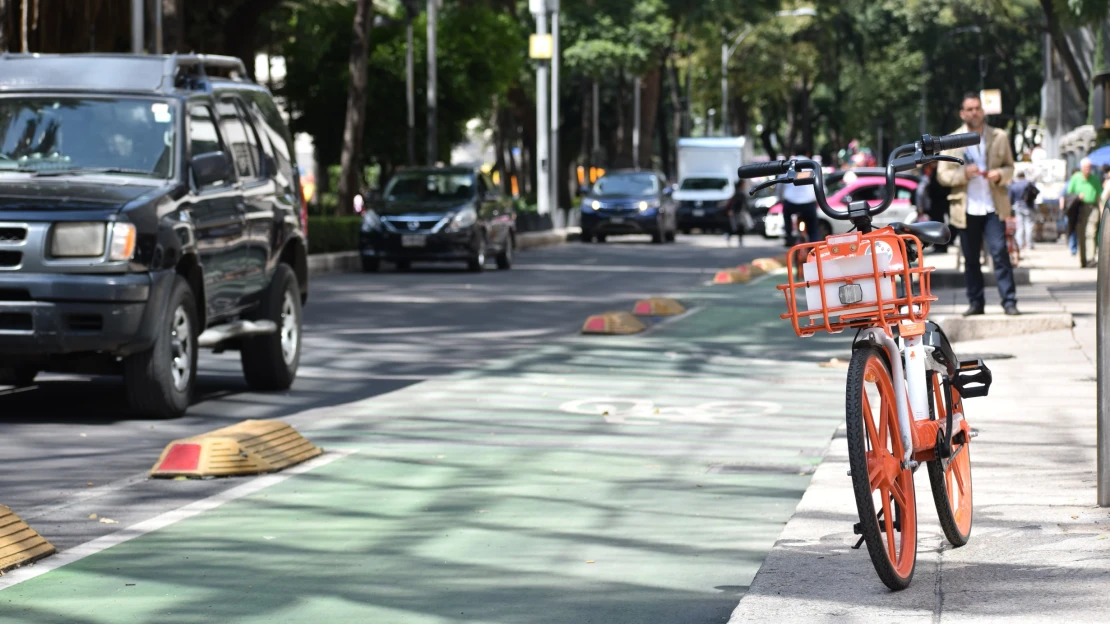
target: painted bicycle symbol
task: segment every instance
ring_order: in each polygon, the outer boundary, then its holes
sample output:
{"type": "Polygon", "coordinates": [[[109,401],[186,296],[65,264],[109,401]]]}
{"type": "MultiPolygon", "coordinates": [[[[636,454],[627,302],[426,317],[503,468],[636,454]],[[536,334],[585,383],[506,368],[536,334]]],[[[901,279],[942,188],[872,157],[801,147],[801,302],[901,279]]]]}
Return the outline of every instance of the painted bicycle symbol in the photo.
{"type": "Polygon", "coordinates": [[[651,400],[605,397],[567,401],[558,408],[565,413],[601,416],[610,424],[646,425],[668,422],[703,424],[709,424],[746,416],[763,416],[779,413],[782,408],[780,404],[768,401],[750,400],[718,401],[707,402],[692,406],[657,406],[651,400]]]}

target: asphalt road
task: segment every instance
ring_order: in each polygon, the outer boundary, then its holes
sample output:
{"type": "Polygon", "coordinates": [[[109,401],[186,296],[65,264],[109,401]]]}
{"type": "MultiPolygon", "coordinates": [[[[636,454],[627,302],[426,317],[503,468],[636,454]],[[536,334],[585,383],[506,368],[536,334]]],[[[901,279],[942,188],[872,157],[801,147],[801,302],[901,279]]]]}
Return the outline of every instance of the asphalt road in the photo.
{"type": "Polygon", "coordinates": [[[91,512],[127,525],[233,486],[230,480],[141,483],[162,448],[170,441],[251,418],[286,418],[296,425],[330,413],[328,408],[383,394],[451,372],[538,349],[555,338],[575,333],[587,315],[613,309],[629,309],[636,299],[686,289],[711,279],[714,272],[761,256],[782,253],[781,243],[748,236],[744,247],[726,246],[722,236],[680,236],[676,244],[651,245],[645,237],[619,237],[605,244],[574,243],[519,253],[513,270],[474,274],[453,266],[416,267],[409,273],[338,274],[313,277],[306,313],[303,352],[298,380],[288,393],[271,394],[249,393],[242,379],[237,354],[201,354],[198,399],[185,417],[174,421],[147,421],[129,416],[119,379],[42,375],[33,388],[0,391],[0,501],[36,525],[61,550],[113,531],[113,525],[88,521],[91,512]]]}

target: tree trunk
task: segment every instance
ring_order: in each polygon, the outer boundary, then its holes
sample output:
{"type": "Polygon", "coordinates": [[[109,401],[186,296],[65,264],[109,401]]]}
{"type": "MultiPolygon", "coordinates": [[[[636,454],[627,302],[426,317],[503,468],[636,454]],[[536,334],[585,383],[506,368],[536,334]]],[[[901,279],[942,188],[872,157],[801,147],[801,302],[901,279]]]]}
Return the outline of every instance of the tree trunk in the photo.
{"type": "Polygon", "coordinates": [[[373,18],[373,0],[358,0],[353,26],[349,60],[350,83],[345,122],[340,166],[341,170],[336,214],[349,213],[353,212],[353,197],[359,190],[361,178],[361,161],[362,141],[364,132],[367,89],[367,57],[370,29],[373,18]]]}
{"type": "MultiPolygon", "coordinates": [[[[1089,92],[1087,84],[1082,78],[1082,74],[1075,57],[1064,35],[1053,6],[1053,0],[1040,0],[1046,19],[1047,25],[1054,47],[1062,60],[1074,86],[1079,94],[1082,102],[1087,103],[1089,99],[1089,92]]],[[[1101,29],[1103,25],[1098,23],[1097,28],[1101,29]]]]}
{"type": "Polygon", "coordinates": [[[0,0],[0,52],[7,52],[7,36],[6,38],[7,26],[8,0],[0,0]]]}
{"type": "Polygon", "coordinates": [[[670,75],[670,92],[672,111],[672,135],[675,141],[668,148],[677,165],[677,141],[683,134],[683,111],[682,98],[680,92],[680,84],[676,58],[672,55],[670,59],[669,67],[670,75]]]}
{"type": "Polygon", "coordinates": [[[628,125],[627,115],[625,110],[626,88],[624,71],[622,70],[618,74],[616,105],[615,106],[617,118],[617,130],[615,134],[615,145],[611,153],[615,156],[610,159],[612,166],[622,168],[631,166],[630,146],[631,140],[630,133],[627,129],[628,125]]]}
{"type": "Polygon", "coordinates": [[[657,99],[659,112],[656,116],[662,170],[671,181],[677,178],[676,173],[673,169],[672,146],[668,130],[668,124],[674,121],[667,119],[668,90],[665,83],[669,81],[666,72],[666,61],[664,60],[660,70],[660,87],[657,99]]]}
{"type": "Polygon", "coordinates": [[[638,159],[641,167],[649,169],[653,167],[653,158],[655,143],[656,118],[658,114],[662,87],[661,81],[663,75],[660,67],[656,67],[643,78],[641,93],[637,94],[641,99],[641,117],[640,140],[638,159]]]}

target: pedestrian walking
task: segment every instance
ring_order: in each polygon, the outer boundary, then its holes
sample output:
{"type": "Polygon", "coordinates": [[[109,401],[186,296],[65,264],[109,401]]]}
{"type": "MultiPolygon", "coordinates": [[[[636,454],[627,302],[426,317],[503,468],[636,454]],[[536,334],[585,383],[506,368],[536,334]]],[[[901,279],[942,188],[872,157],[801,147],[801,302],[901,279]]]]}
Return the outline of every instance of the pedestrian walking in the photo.
{"type": "Polygon", "coordinates": [[[1083,158],[1080,162],[1080,170],[1073,175],[1068,184],[1066,191],[1067,196],[1074,195],[1078,197],[1078,216],[1075,221],[1074,234],[1077,240],[1079,261],[1080,267],[1095,267],[1093,257],[1096,247],[1096,240],[1099,215],[1096,209],[1102,190],[1102,183],[1092,168],[1089,158],[1083,158]]]}
{"type": "Polygon", "coordinates": [[[1017,227],[1015,235],[1015,242],[1020,250],[1028,250],[1033,249],[1033,236],[1036,217],[1035,204],[1035,198],[1039,192],[1034,184],[1026,178],[1025,171],[1016,173],[1014,182],[1010,186],[1008,195],[1017,220],[1017,227]]]}
{"type": "Polygon", "coordinates": [[[979,315],[985,312],[984,284],[980,256],[984,239],[993,260],[995,275],[1003,309],[1007,315],[1018,315],[1016,287],[1006,239],[1005,222],[1012,213],[1007,189],[1014,172],[1014,159],[1008,136],[1004,130],[988,126],[983,119],[985,115],[979,93],[969,92],[964,96],[959,113],[964,123],[955,133],[975,132],[981,136],[980,143],[964,149],[945,151],[946,155],[963,158],[964,166],[948,162],[939,163],[937,178],[940,183],[952,189],[949,195],[951,225],[959,230],[965,267],[966,288],[969,305],[963,316],[979,315]]]}
{"type": "MultiPolygon", "coordinates": [[[[818,222],[816,198],[814,189],[812,185],[806,185],[798,186],[786,184],[776,186],[776,193],[783,206],[782,213],[787,247],[792,247],[795,243],[793,216],[798,215],[800,222],[804,224],[808,242],[818,242],[818,222]]],[[[796,151],[801,154],[801,149],[796,151]]]]}
{"type": "Polygon", "coordinates": [[[733,196],[729,200],[727,210],[728,222],[728,230],[725,236],[727,247],[732,236],[736,236],[738,240],[738,245],[743,247],[743,236],[748,230],[745,218],[747,215],[747,196],[745,192],[747,180],[738,180],[735,184],[733,196]]]}

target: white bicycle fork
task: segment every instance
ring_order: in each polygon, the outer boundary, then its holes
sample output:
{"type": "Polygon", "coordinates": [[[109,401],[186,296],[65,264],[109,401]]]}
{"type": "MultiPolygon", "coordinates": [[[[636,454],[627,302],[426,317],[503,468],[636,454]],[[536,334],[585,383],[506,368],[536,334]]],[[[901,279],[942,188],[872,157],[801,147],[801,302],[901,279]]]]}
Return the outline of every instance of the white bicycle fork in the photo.
{"type": "Polygon", "coordinates": [[[913,458],[913,446],[911,430],[912,421],[929,419],[927,374],[927,355],[922,335],[902,339],[905,345],[904,350],[880,328],[869,328],[860,333],[863,338],[882,346],[887,353],[892,369],[892,375],[900,434],[904,450],[902,461],[903,468],[915,469],[919,464],[913,458]],[[903,352],[905,357],[907,371],[903,369],[903,352]]]}

